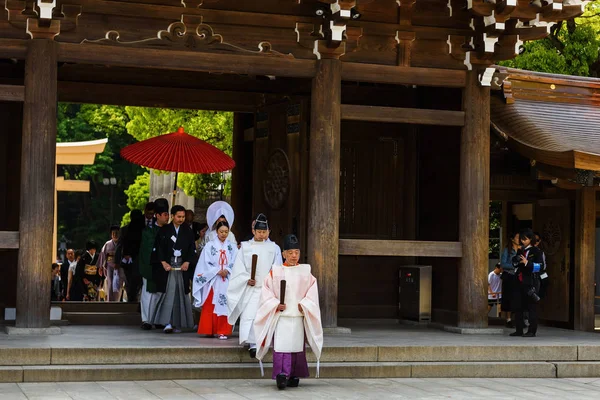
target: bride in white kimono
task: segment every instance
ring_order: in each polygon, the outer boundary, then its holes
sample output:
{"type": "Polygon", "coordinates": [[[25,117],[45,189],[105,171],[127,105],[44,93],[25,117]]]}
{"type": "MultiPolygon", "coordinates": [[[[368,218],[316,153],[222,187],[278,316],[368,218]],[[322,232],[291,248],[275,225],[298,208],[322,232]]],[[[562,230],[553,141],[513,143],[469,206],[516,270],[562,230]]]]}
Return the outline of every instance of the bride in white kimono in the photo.
{"type": "Polygon", "coordinates": [[[193,287],[192,291],[195,307],[203,306],[197,333],[211,336],[216,335],[222,340],[226,340],[232,331],[232,326],[228,324],[227,317],[229,312],[227,301],[227,290],[229,283],[229,278],[237,252],[237,247],[228,240],[229,230],[229,225],[225,220],[216,224],[217,238],[207,243],[202,252],[194,273],[193,287]]]}
{"type": "Polygon", "coordinates": [[[235,247],[239,246],[237,240],[234,234],[231,230],[233,226],[235,215],[231,205],[224,201],[215,201],[208,207],[206,215],[208,228],[203,240],[200,244],[201,248],[205,247],[209,242],[217,238],[216,224],[222,221],[226,221],[229,226],[229,233],[227,238],[235,247]]]}

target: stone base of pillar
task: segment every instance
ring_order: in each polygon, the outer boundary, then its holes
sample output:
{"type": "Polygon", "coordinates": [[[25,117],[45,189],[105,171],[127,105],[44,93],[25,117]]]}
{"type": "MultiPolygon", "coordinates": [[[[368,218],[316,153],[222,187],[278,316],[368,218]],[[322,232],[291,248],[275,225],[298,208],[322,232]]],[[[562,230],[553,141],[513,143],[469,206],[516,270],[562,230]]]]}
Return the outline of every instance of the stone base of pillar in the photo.
{"type": "Polygon", "coordinates": [[[12,326],[6,326],[5,330],[8,335],[19,336],[34,336],[59,335],[62,333],[60,327],[55,326],[44,328],[20,328],[12,326]]]}
{"type": "Polygon", "coordinates": [[[323,330],[324,334],[329,335],[351,335],[352,333],[351,329],[350,328],[340,327],[324,327],[323,330]]]}

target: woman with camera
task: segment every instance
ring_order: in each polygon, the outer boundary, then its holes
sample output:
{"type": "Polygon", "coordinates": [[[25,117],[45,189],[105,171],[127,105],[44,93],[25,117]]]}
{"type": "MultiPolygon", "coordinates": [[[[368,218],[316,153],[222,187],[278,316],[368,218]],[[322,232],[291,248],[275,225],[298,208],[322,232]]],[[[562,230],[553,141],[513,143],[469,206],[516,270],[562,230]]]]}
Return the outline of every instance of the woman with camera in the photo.
{"type": "Polygon", "coordinates": [[[534,246],[534,241],[535,235],[531,229],[527,229],[520,233],[520,239],[522,246],[513,259],[513,264],[517,270],[516,274],[519,282],[521,301],[520,307],[516,311],[515,321],[516,325],[516,331],[509,336],[536,337],[538,322],[537,313],[537,304],[540,299],[538,295],[540,288],[540,281],[539,272],[544,269],[544,264],[543,255],[540,249],[534,246]],[[526,310],[529,315],[529,327],[528,332],[524,333],[524,323],[523,314],[526,310]]]}

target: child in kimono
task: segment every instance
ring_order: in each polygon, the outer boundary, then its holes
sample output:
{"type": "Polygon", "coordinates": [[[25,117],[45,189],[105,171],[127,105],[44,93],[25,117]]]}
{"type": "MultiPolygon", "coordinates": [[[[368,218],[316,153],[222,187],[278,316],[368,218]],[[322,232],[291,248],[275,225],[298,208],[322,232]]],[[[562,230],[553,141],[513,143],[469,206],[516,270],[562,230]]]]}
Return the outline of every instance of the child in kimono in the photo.
{"type": "Polygon", "coordinates": [[[298,264],[300,257],[300,246],[296,235],[287,235],[284,240],[284,248],[283,255],[286,261],[283,265],[275,265],[267,276],[262,287],[260,305],[255,318],[254,327],[258,348],[256,358],[260,360],[262,370],[262,360],[267,353],[272,341],[274,346],[272,379],[276,380],[278,389],[299,386],[299,378],[309,377],[308,366],[305,351],[305,340],[309,344],[317,360],[317,378],[319,371],[319,361],[323,344],[323,332],[321,322],[317,281],[311,273],[311,267],[307,264],[298,264]],[[285,285],[285,298],[282,298],[282,290],[285,285]]]}
{"type": "Polygon", "coordinates": [[[232,331],[232,326],[227,322],[228,312],[227,292],[229,279],[237,253],[237,246],[228,240],[229,226],[228,221],[221,221],[216,224],[217,238],[207,243],[203,250],[195,270],[192,291],[195,307],[202,307],[198,330],[198,334],[216,336],[221,340],[226,340],[232,331]]]}

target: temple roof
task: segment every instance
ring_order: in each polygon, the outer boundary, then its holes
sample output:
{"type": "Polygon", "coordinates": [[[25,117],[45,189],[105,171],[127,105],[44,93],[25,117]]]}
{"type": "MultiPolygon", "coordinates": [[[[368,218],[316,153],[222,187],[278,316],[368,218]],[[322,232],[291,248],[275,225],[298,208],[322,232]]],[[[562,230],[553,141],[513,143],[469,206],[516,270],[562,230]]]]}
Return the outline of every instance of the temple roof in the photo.
{"type": "Polygon", "coordinates": [[[95,155],[103,152],[108,141],[108,138],[98,139],[98,140],[74,142],[64,142],[56,144],[56,164],[65,165],[91,165],[95,163],[95,155]]]}
{"type": "Polygon", "coordinates": [[[565,168],[600,171],[600,79],[587,78],[541,73],[497,67],[494,87],[497,91],[491,98],[491,117],[492,129],[508,141],[509,146],[528,158],[548,165],[565,168]]]}

